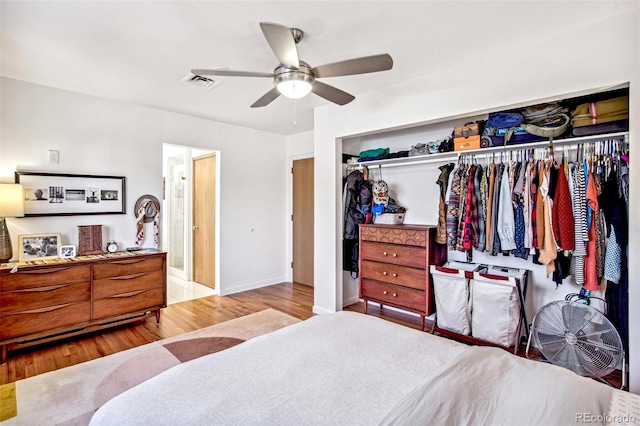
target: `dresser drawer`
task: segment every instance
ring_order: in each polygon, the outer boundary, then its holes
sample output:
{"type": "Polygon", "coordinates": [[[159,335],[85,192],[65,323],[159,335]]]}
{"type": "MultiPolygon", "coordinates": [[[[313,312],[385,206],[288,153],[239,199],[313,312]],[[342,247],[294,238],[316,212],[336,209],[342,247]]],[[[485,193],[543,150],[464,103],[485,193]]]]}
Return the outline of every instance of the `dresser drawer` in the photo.
{"type": "Polygon", "coordinates": [[[94,300],[94,319],[98,319],[133,313],[137,311],[151,310],[152,308],[165,307],[165,298],[163,288],[154,288],[156,289],[137,290],[115,295],[97,300],[94,300]]]}
{"type": "Polygon", "coordinates": [[[93,299],[95,300],[115,296],[134,291],[154,289],[160,289],[164,288],[163,271],[156,270],[151,272],[141,272],[97,280],[93,281],[93,299]]]}
{"type": "Polygon", "coordinates": [[[360,227],[362,241],[367,241],[411,246],[426,247],[428,239],[428,229],[418,229],[395,225],[390,226],[374,225],[360,227]]]}
{"type": "Polygon", "coordinates": [[[98,263],[93,266],[93,280],[99,280],[105,278],[115,277],[125,275],[129,275],[152,271],[163,271],[163,258],[160,256],[152,256],[154,257],[136,258],[131,258],[112,261],[105,263],[98,263]]]}
{"type": "Polygon", "coordinates": [[[427,307],[426,304],[426,292],[421,290],[375,281],[369,279],[363,278],[360,284],[360,296],[365,299],[371,299],[415,310],[421,312],[425,312],[427,307]]]}
{"type": "Polygon", "coordinates": [[[73,326],[81,329],[90,321],[91,313],[91,302],[87,302],[69,303],[51,306],[38,309],[27,310],[6,315],[0,315],[0,340],[41,333],[63,327],[73,326]]]}
{"type": "Polygon", "coordinates": [[[20,269],[15,273],[8,273],[0,275],[0,293],[37,287],[42,287],[60,283],[68,283],[89,281],[91,276],[90,271],[90,265],[81,265],[79,266],[63,266],[39,267],[31,269],[20,269]]]}
{"type": "Polygon", "coordinates": [[[379,243],[364,241],[360,243],[361,257],[364,260],[369,260],[378,262],[389,263],[416,268],[426,269],[427,265],[426,253],[426,249],[421,247],[407,246],[401,246],[393,244],[379,243]]]}
{"type": "Polygon", "coordinates": [[[0,315],[29,311],[37,309],[77,302],[89,302],[91,297],[90,286],[89,281],[84,283],[68,284],[63,284],[41,287],[11,292],[0,294],[0,315]]]}
{"type": "Polygon", "coordinates": [[[424,269],[413,268],[387,263],[383,263],[364,260],[361,265],[361,270],[360,275],[364,278],[374,279],[374,280],[425,290],[426,284],[426,277],[427,271],[424,269]]]}

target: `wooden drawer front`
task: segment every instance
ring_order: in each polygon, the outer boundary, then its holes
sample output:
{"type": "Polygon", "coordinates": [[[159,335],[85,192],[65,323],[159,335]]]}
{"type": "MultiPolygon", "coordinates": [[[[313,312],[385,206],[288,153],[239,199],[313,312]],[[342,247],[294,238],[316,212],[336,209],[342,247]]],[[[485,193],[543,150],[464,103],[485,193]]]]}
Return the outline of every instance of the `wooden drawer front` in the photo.
{"type": "Polygon", "coordinates": [[[428,234],[426,229],[404,229],[401,227],[384,227],[368,226],[366,227],[361,227],[361,237],[363,241],[370,241],[374,242],[426,247],[428,239],[428,234]]]}
{"type": "Polygon", "coordinates": [[[134,291],[153,289],[162,289],[164,285],[163,275],[163,271],[155,271],[151,272],[142,272],[98,280],[94,280],[93,285],[93,299],[96,300],[116,296],[134,291]]]}
{"type": "Polygon", "coordinates": [[[24,290],[0,294],[0,315],[29,311],[42,308],[77,302],[89,302],[91,295],[89,282],[84,283],[70,284],[63,284],[24,290]]]}
{"type": "Polygon", "coordinates": [[[422,312],[426,312],[426,295],[425,291],[379,282],[367,279],[361,279],[361,297],[367,299],[369,298],[395,305],[406,307],[422,312]]]}
{"type": "Polygon", "coordinates": [[[165,306],[164,291],[160,288],[157,289],[137,290],[122,294],[115,295],[110,297],[94,301],[94,319],[104,318],[146,310],[151,308],[165,306]]]}
{"type": "Polygon", "coordinates": [[[96,263],[93,267],[93,276],[94,280],[133,274],[152,271],[163,271],[163,258],[160,256],[152,256],[154,257],[136,258],[132,258],[103,263],[96,263]]]}
{"type": "Polygon", "coordinates": [[[37,287],[42,287],[62,283],[68,283],[90,281],[90,265],[81,265],[79,266],[65,266],[39,267],[29,270],[19,270],[14,274],[9,273],[0,275],[0,292],[4,292],[27,289],[37,287]]]}
{"type": "Polygon", "coordinates": [[[392,263],[417,268],[426,269],[427,265],[426,258],[426,249],[421,247],[403,246],[392,244],[378,243],[363,241],[361,244],[361,255],[363,260],[368,260],[387,263],[392,263]]]}
{"type": "Polygon", "coordinates": [[[82,328],[84,323],[89,323],[91,314],[91,305],[88,300],[87,302],[71,303],[63,304],[5,315],[0,315],[0,340],[18,337],[23,335],[41,333],[63,327],[73,326],[78,328],[82,328]]]}
{"type": "Polygon", "coordinates": [[[361,277],[368,278],[376,280],[405,286],[423,290],[426,288],[426,269],[413,268],[386,263],[373,262],[364,260],[362,263],[361,277]]]}

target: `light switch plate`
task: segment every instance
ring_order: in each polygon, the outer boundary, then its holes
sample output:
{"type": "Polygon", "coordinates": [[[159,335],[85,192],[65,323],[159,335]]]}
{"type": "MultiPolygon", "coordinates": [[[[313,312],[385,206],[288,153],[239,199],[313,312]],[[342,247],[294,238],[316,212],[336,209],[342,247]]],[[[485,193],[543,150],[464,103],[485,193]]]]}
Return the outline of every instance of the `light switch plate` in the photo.
{"type": "Polygon", "coordinates": [[[49,163],[55,164],[59,163],[59,151],[57,150],[50,150],[48,151],[49,159],[49,163]]]}

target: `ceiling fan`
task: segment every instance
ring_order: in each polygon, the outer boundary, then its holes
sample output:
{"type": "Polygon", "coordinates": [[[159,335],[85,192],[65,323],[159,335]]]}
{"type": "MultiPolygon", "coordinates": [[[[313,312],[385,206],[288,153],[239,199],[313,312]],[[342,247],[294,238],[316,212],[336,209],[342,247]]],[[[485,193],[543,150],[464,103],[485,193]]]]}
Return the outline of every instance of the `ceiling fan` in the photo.
{"type": "Polygon", "coordinates": [[[260,26],[267,41],[279,62],[273,73],[211,69],[195,69],[190,72],[196,75],[210,75],[230,77],[263,77],[272,78],[275,87],[265,94],[250,106],[253,108],[266,106],[281,95],[295,99],[300,98],[312,92],[321,97],[339,105],[344,105],[355,99],[353,95],[316,80],[319,78],[345,76],[390,70],[394,64],[390,54],[383,54],[364,57],[313,67],[299,59],[296,46],[302,39],[304,35],[302,30],[295,28],[290,28],[279,24],[262,22],[260,26]]]}

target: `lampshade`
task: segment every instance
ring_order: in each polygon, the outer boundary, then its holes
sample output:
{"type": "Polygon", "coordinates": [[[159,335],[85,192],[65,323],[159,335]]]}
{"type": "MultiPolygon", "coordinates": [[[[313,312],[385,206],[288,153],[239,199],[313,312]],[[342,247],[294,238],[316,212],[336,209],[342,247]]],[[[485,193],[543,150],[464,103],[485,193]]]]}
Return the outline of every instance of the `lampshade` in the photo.
{"type": "Polygon", "coordinates": [[[9,217],[24,217],[24,190],[23,185],[17,184],[0,184],[0,218],[9,217]]]}

